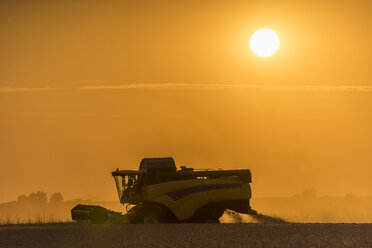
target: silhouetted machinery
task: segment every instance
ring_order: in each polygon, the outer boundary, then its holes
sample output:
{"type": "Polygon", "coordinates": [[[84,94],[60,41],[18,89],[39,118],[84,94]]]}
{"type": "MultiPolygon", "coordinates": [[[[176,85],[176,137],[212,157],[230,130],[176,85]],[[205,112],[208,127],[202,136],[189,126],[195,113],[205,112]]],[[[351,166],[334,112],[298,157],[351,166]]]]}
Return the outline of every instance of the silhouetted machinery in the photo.
{"type": "Polygon", "coordinates": [[[251,170],[196,170],[182,166],[178,171],[173,158],[143,158],[138,171],[128,170],[117,170],[111,173],[115,180],[120,202],[130,207],[125,215],[93,205],[77,205],[71,211],[73,221],[87,221],[93,223],[163,223],[186,222],[218,222],[225,210],[232,210],[239,213],[253,215],[258,213],[250,207],[251,189],[251,170]]]}

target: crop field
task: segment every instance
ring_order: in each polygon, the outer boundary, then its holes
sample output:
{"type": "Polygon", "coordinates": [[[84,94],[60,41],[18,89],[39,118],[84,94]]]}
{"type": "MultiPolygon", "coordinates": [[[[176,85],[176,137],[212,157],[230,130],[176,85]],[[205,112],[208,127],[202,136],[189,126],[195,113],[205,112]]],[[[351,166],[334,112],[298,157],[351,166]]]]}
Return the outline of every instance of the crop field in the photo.
{"type": "Polygon", "coordinates": [[[173,247],[184,247],[201,248],[212,247],[372,247],[372,224],[269,224],[245,223],[223,224],[167,224],[141,225],[137,224],[123,225],[99,225],[68,223],[58,224],[30,224],[4,225],[0,226],[0,247],[85,247],[173,247]]]}

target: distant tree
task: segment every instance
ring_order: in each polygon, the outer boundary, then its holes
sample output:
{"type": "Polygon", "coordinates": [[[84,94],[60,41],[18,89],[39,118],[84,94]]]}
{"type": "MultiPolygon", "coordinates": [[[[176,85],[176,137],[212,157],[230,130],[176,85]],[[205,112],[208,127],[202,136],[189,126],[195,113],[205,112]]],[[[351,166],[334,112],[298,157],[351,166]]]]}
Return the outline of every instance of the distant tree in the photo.
{"type": "Polygon", "coordinates": [[[64,199],[61,193],[60,192],[56,192],[58,193],[53,193],[55,194],[51,195],[50,200],[49,199],[50,204],[58,204],[62,203],[64,199]]]}
{"type": "Polygon", "coordinates": [[[42,205],[47,204],[48,200],[47,198],[47,194],[43,192],[39,191],[31,193],[28,197],[28,201],[32,204],[40,204],[42,205]]]}
{"type": "Polygon", "coordinates": [[[345,195],[346,198],[350,198],[354,199],[358,197],[358,196],[354,194],[349,193],[345,195]]]}
{"type": "Polygon", "coordinates": [[[291,197],[295,198],[299,198],[301,196],[299,194],[295,194],[291,197]]]}
{"type": "Polygon", "coordinates": [[[317,192],[316,189],[312,188],[308,188],[310,189],[306,189],[302,191],[301,196],[307,198],[313,198],[317,196],[317,192]]]}
{"type": "Polygon", "coordinates": [[[20,204],[25,204],[27,202],[28,198],[27,199],[26,195],[22,194],[24,195],[19,195],[17,199],[17,203],[20,204]]]}

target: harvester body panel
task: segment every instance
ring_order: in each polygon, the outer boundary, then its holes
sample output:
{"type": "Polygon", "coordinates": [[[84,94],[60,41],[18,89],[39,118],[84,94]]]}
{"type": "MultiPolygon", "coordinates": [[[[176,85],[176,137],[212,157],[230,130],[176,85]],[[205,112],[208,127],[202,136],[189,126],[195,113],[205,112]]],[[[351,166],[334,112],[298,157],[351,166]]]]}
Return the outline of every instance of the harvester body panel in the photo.
{"type": "Polygon", "coordinates": [[[170,209],[179,220],[184,220],[191,217],[200,207],[206,205],[210,203],[207,192],[206,190],[197,190],[204,188],[203,179],[195,179],[193,180],[189,180],[175,181],[156,184],[148,186],[147,193],[147,201],[151,202],[155,202],[163,205],[170,209]],[[190,192],[184,192],[188,190],[190,192]]]}

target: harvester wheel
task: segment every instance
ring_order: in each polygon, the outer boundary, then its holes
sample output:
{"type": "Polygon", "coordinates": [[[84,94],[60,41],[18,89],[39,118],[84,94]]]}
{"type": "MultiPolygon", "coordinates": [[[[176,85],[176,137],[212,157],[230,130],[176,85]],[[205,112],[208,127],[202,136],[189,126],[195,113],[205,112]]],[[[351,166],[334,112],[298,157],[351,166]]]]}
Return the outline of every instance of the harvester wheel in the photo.
{"type": "Polygon", "coordinates": [[[146,224],[154,224],[165,223],[169,222],[169,220],[168,216],[164,210],[159,206],[155,205],[149,205],[151,206],[147,206],[142,209],[143,223],[146,224]]]}
{"type": "Polygon", "coordinates": [[[144,215],[143,219],[143,223],[146,224],[157,224],[161,223],[160,218],[157,214],[153,213],[148,213],[144,215]]]}
{"type": "Polygon", "coordinates": [[[203,223],[220,223],[219,219],[222,215],[224,211],[225,210],[217,207],[210,206],[206,206],[198,210],[193,217],[192,222],[203,223]]]}

